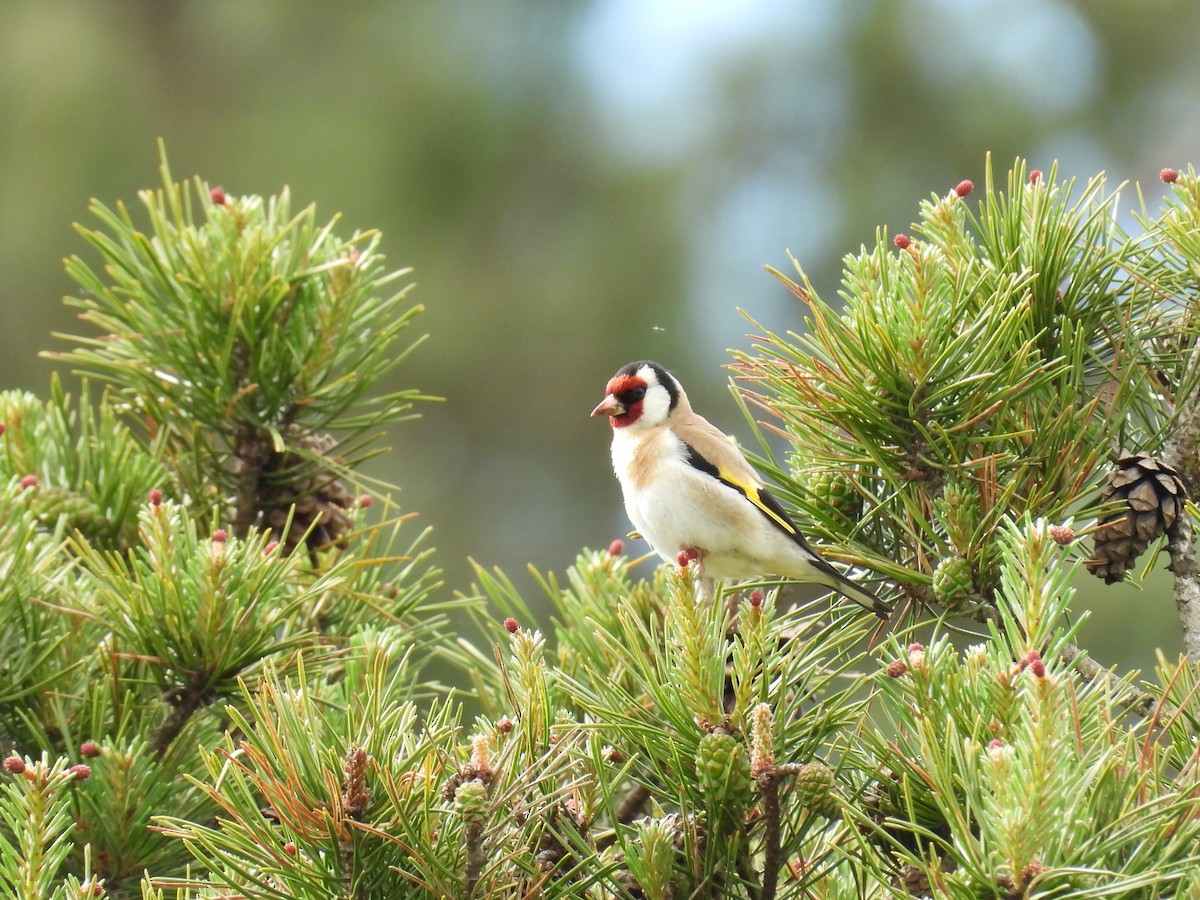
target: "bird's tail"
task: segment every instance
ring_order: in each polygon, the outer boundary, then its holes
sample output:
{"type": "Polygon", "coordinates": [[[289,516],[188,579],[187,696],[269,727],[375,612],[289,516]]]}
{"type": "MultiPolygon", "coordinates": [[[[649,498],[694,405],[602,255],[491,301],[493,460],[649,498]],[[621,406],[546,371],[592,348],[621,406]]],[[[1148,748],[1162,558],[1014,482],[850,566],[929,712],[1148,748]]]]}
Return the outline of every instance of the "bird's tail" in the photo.
{"type": "Polygon", "coordinates": [[[862,587],[854,581],[848,578],[830,565],[824,573],[828,577],[823,583],[872,612],[883,621],[888,621],[893,609],[872,592],[862,587]]]}

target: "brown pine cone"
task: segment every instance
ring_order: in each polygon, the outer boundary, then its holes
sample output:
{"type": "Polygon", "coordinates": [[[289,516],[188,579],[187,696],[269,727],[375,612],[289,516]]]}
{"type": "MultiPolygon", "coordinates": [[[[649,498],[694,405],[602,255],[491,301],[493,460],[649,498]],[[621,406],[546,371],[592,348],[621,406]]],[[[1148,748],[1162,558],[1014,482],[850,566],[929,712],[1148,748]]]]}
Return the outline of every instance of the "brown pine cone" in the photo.
{"type": "Polygon", "coordinates": [[[1086,564],[1089,571],[1109,583],[1121,582],[1136,560],[1154,540],[1170,531],[1180,515],[1185,492],[1176,470],[1148,455],[1127,454],[1121,457],[1108,478],[1109,484],[1103,496],[1104,501],[1122,501],[1123,505],[1102,518],[1094,537],[1094,549],[1092,557],[1086,564]]]}
{"type": "Polygon", "coordinates": [[[272,530],[274,539],[280,540],[286,553],[291,553],[303,541],[309,554],[314,556],[319,550],[346,546],[346,536],[353,527],[353,519],[346,513],[354,506],[355,496],[336,476],[332,470],[311,459],[311,455],[329,457],[336,446],[336,439],[326,434],[299,433],[295,425],[286,433],[290,444],[306,455],[289,450],[282,453],[271,451],[259,481],[259,504],[264,524],[272,530]],[[284,534],[290,514],[292,521],[290,529],[284,534]]]}

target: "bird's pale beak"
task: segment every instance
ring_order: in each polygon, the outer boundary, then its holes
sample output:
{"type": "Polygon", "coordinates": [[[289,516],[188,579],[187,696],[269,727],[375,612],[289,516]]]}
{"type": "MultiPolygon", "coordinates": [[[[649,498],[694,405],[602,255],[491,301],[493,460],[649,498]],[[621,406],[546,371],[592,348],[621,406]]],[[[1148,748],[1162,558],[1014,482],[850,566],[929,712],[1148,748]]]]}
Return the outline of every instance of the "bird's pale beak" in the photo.
{"type": "Polygon", "coordinates": [[[626,411],[626,407],[611,394],[608,394],[595,408],[591,414],[593,417],[602,415],[612,417],[623,415],[626,411]]]}

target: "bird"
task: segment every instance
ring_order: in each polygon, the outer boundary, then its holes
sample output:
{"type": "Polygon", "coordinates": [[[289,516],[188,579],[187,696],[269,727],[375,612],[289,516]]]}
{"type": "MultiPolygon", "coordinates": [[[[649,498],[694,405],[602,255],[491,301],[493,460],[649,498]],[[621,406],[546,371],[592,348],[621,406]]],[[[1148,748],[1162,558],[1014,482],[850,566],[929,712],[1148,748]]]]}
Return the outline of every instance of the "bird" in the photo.
{"type": "Polygon", "coordinates": [[[892,609],[877,596],[845,576],[811,547],[777,499],[771,495],[733,440],[693,410],[680,382],[658,362],[643,360],[627,363],[607,382],[604,399],[592,410],[592,417],[608,417],[612,427],[611,461],[623,494],[626,512],[639,533],[666,562],[698,558],[705,578],[737,580],[775,576],[828,586],[886,621],[892,609]]]}

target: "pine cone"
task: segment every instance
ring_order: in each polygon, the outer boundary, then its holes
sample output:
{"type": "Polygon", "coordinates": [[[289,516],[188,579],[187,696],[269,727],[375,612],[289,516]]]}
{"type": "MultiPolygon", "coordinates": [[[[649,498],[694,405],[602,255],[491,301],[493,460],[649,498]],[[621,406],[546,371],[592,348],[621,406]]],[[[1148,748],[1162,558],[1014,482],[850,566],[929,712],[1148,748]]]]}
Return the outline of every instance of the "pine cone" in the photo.
{"type": "Polygon", "coordinates": [[[814,501],[836,510],[843,518],[856,523],[862,515],[862,497],[856,489],[848,472],[825,469],[808,469],[800,472],[798,480],[814,501]]]}
{"type": "Polygon", "coordinates": [[[935,599],[945,608],[951,610],[960,609],[967,601],[974,590],[972,566],[964,557],[954,555],[941,560],[933,573],[932,586],[935,599]]]}
{"type": "Polygon", "coordinates": [[[68,489],[43,485],[39,488],[34,500],[40,518],[49,521],[56,520],[60,517],[66,517],[69,527],[87,532],[90,526],[97,525],[103,528],[110,524],[104,518],[98,506],[86,497],[68,489]]]}
{"type": "Polygon", "coordinates": [[[907,865],[902,866],[894,881],[895,886],[904,889],[911,897],[932,897],[932,884],[924,871],[915,866],[907,865]]]}
{"type": "Polygon", "coordinates": [[[1102,518],[1095,535],[1093,557],[1085,564],[1091,573],[1111,584],[1123,580],[1125,574],[1153,541],[1171,530],[1178,518],[1185,493],[1176,471],[1153,457],[1142,455],[1123,455],[1108,477],[1109,484],[1103,496],[1104,501],[1122,501],[1124,505],[1102,518]]]}
{"type": "Polygon", "coordinates": [[[752,800],[752,786],[747,749],[745,745],[731,734],[721,731],[714,731],[702,736],[696,754],[697,771],[707,799],[717,808],[730,810],[739,821],[752,800]]]}
{"type": "MultiPolygon", "coordinates": [[[[893,881],[893,886],[900,888],[910,896],[921,898],[929,898],[934,896],[931,880],[927,871],[916,866],[906,864],[901,866],[893,881]]],[[[940,856],[936,863],[937,870],[948,873],[956,871],[957,865],[950,856],[940,856]]]]}
{"type": "Polygon", "coordinates": [[[804,808],[816,814],[831,818],[836,816],[839,809],[836,797],[836,787],[833,771],[827,766],[821,763],[808,763],[801,766],[795,777],[794,788],[797,800],[804,808]]]}
{"type": "Polygon", "coordinates": [[[259,484],[259,506],[265,524],[290,555],[306,533],[305,546],[311,556],[331,546],[342,548],[346,546],[346,536],[353,527],[353,521],[345,511],[353,507],[356,498],[331,471],[305,457],[313,455],[328,456],[336,446],[336,440],[330,435],[302,434],[296,425],[288,429],[288,440],[297,448],[308,452],[306,456],[290,451],[279,453],[272,451],[264,466],[259,484]],[[292,518],[291,528],[284,534],[290,514],[292,518]]]}
{"type": "Polygon", "coordinates": [[[484,821],[486,815],[488,802],[487,789],[483,782],[477,779],[473,779],[460,784],[457,788],[454,795],[454,803],[455,811],[469,824],[481,825],[484,821]]]}

